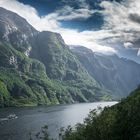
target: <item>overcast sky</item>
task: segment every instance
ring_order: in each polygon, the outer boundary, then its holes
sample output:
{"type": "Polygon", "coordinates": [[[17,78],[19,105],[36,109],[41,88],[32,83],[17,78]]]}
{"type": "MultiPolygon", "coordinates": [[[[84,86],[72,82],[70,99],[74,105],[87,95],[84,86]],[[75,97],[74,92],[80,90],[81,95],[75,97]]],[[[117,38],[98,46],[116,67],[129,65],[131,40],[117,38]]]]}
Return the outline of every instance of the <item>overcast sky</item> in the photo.
{"type": "Polygon", "coordinates": [[[81,0],[0,0],[0,7],[5,8],[14,12],[25,18],[30,24],[38,30],[42,31],[46,30],[60,33],[68,45],[81,45],[87,47],[91,49],[95,52],[98,52],[106,54],[117,54],[121,56],[133,59],[139,61],[140,49],[139,51],[140,45],[140,35],[139,37],[140,31],[140,0],[81,0]]]}

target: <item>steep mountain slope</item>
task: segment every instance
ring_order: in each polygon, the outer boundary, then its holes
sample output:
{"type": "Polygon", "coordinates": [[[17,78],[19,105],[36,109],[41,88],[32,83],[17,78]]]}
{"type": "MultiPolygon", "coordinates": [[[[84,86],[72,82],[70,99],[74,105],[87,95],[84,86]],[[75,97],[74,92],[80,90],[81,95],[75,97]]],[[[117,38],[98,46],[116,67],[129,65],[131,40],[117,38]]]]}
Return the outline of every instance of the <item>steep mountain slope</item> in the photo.
{"type": "Polygon", "coordinates": [[[109,56],[101,54],[93,53],[91,50],[80,46],[74,47],[71,46],[71,49],[73,53],[77,56],[80,61],[84,66],[92,77],[94,77],[97,82],[102,86],[113,92],[112,93],[113,97],[119,99],[123,97],[128,95],[130,91],[136,88],[140,83],[140,65],[130,60],[124,59],[125,58],[120,58],[116,55],[113,55],[109,56]]]}
{"type": "Polygon", "coordinates": [[[27,23],[27,21],[16,14],[7,10],[0,8],[0,86],[0,92],[2,92],[0,95],[0,100],[1,106],[16,105],[29,105],[59,103],[85,102],[90,101],[95,101],[104,99],[108,99],[107,93],[94,79],[90,77],[88,73],[82,65],[74,54],[72,54],[68,47],[65,44],[60,34],[49,32],[39,32],[35,30],[32,26],[27,23]]]}
{"type": "Polygon", "coordinates": [[[70,87],[73,87],[73,90],[74,90],[76,86],[81,91],[84,96],[87,96],[88,100],[92,101],[93,99],[97,97],[91,97],[90,94],[94,94],[92,92],[99,96],[106,92],[104,88],[104,90],[101,90],[99,84],[88,74],[86,70],[81,64],[75,55],[72,54],[68,47],[64,42],[60,34],[48,32],[42,32],[38,34],[33,42],[34,42],[32,51],[31,52],[31,57],[35,58],[41,61],[46,67],[46,71],[49,78],[59,81],[60,83],[64,85],[68,85],[70,87]]]}
{"type": "Polygon", "coordinates": [[[4,9],[0,7],[0,40],[3,41],[8,42],[12,45],[14,46],[12,47],[18,47],[15,49],[24,50],[28,48],[25,48],[29,46],[30,37],[31,38],[39,32],[37,31],[29,24],[27,22],[24,18],[22,18],[16,14],[7,10],[4,9]]]}

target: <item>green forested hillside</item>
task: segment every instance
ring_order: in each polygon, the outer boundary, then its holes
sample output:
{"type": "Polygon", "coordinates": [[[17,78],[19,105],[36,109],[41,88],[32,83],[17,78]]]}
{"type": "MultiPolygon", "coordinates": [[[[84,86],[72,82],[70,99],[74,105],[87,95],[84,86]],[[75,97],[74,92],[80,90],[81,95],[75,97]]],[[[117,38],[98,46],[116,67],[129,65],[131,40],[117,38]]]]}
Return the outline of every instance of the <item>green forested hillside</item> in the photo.
{"type": "Polygon", "coordinates": [[[48,104],[72,103],[77,102],[88,102],[93,101],[106,100],[110,99],[109,93],[110,92],[102,88],[94,78],[90,77],[87,71],[82,65],[77,58],[69,49],[63,40],[60,34],[55,33],[51,32],[39,32],[34,29],[26,20],[14,13],[4,9],[0,7],[0,72],[0,106],[26,106],[48,104]]]}
{"type": "Polygon", "coordinates": [[[139,140],[140,138],[140,87],[133,91],[130,96],[125,99],[124,99],[119,103],[111,107],[107,108],[106,108],[101,112],[103,113],[98,114],[95,110],[90,113],[89,115],[85,120],[84,124],[78,124],[75,129],[69,128],[66,131],[64,137],[63,135],[63,140],[139,140]]]}
{"type": "MultiPolygon", "coordinates": [[[[36,59],[33,59],[28,57],[22,52],[17,50],[12,46],[9,44],[5,43],[1,43],[0,46],[0,89],[1,87],[0,102],[1,106],[23,106],[47,104],[71,103],[75,102],[83,102],[100,100],[109,98],[107,97],[109,96],[105,96],[105,92],[98,86],[94,80],[89,78],[86,72],[77,73],[72,77],[72,73],[69,73],[69,76],[73,78],[71,79],[73,80],[68,79],[67,81],[61,80],[56,77],[55,79],[51,79],[47,76],[46,72],[46,68],[41,62],[36,59]]],[[[57,67],[53,66],[59,70],[60,70],[58,66],[57,67]]],[[[52,66],[56,64],[52,63],[52,66]]],[[[66,72],[65,68],[63,72],[66,72]]]]}
{"type": "Polygon", "coordinates": [[[51,102],[56,103],[58,102],[55,96],[53,98],[53,94],[52,93],[52,97],[47,97],[50,95],[45,93],[48,93],[53,92],[52,84],[48,78],[45,72],[45,68],[43,64],[36,60],[32,59],[30,59],[23,54],[25,53],[22,53],[16,50],[10,45],[1,43],[0,46],[0,87],[5,90],[0,90],[0,92],[3,92],[3,94],[0,94],[0,100],[1,106],[12,106],[29,105],[46,104],[50,104],[51,102]],[[49,90],[51,87],[51,91],[49,90]]]}

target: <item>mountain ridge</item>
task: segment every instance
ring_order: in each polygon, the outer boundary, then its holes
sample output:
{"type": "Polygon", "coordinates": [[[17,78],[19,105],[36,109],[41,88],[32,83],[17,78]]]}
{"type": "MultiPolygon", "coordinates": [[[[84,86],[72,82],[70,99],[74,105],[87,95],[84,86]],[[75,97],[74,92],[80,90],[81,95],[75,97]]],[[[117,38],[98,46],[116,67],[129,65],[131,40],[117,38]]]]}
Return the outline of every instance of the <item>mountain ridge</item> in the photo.
{"type": "Polygon", "coordinates": [[[126,59],[127,58],[121,58],[116,55],[107,55],[95,53],[91,50],[81,46],[77,47],[79,46],[74,47],[70,46],[71,51],[77,56],[79,60],[87,70],[90,75],[93,76],[94,76],[95,79],[99,84],[112,92],[115,99],[119,99],[126,96],[139,85],[140,81],[139,79],[140,75],[140,65],[134,61],[126,59]]]}
{"type": "Polygon", "coordinates": [[[0,18],[4,21],[8,22],[8,24],[3,24],[0,19],[0,75],[1,75],[0,79],[1,87],[0,91],[3,92],[0,96],[1,106],[25,106],[47,104],[71,103],[78,102],[85,102],[94,101],[105,100],[110,98],[107,90],[101,88],[99,84],[91,77],[89,75],[85,68],[81,64],[75,55],[72,53],[64,42],[60,34],[47,31],[41,32],[36,31],[28,22],[16,14],[7,10],[0,8],[0,18]]]}

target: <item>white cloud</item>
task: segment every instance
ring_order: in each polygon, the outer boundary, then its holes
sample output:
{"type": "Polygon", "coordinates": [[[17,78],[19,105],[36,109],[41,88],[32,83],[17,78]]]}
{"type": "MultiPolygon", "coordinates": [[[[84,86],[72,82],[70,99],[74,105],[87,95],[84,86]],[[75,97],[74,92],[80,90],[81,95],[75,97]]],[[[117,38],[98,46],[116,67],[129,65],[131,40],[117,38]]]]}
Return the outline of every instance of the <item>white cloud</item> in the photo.
{"type": "Polygon", "coordinates": [[[130,49],[128,48],[133,48],[133,44],[130,42],[125,42],[124,45],[125,48],[130,49]]]}
{"type": "Polygon", "coordinates": [[[137,56],[140,56],[140,49],[138,49],[137,56]]]}
{"type": "Polygon", "coordinates": [[[140,0],[126,0],[128,1],[123,1],[120,3],[113,1],[114,2],[105,1],[101,2],[100,6],[104,8],[105,9],[101,12],[104,16],[105,24],[103,28],[107,30],[112,30],[113,33],[119,35],[118,39],[123,42],[134,42],[138,39],[140,39],[139,35],[140,33],[140,0]]]}
{"type": "Polygon", "coordinates": [[[87,0],[63,0],[61,1],[67,5],[75,5],[81,8],[88,9],[89,9],[90,6],[89,5],[87,2],[87,0]]]}
{"type": "Polygon", "coordinates": [[[68,20],[78,18],[87,18],[97,11],[91,10],[90,11],[84,0],[80,0],[82,3],[81,9],[76,9],[76,10],[71,7],[67,6],[60,10],[55,11],[55,12],[42,17],[39,17],[38,13],[37,13],[36,9],[28,5],[25,5],[15,0],[0,0],[0,7],[2,7],[12,11],[18,14],[22,17],[23,17],[34,27],[38,30],[41,31],[46,30],[60,33],[68,45],[82,45],[91,49],[95,52],[99,52],[108,54],[115,53],[116,53],[116,50],[113,48],[103,45],[100,44],[100,40],[110,37],[114,37],[114,34],[108,30],[92,31],[88,31],[78,32],[77,30],[65,28],[61,27],[61,22],[60,24],[59,20],[68,20]]]}
{"type": "Polygon", "coordinates": [[[93,13],[98,12],[96,10],[92,10],[84,8],[76,9],[75,9],[72,7],[68,6],[64,6],[63,9],[59,10],[58,10],[54,13],[52,14],[55,14],[56,20],[62,20],[66,21],[66,20],[81,19],[86,19],[92,16],[93,13]]]}
{"type": "Polygon", "coordinates": [[[108,35],[108,37],[112,37],[114,35],[110,33],[105,31],[106,30],[94,31],[86,31],[80,32],[73,30],[65,29],[63,29],[60,31],[65,40],[66,43],[72,45],[80,45],[85,46],[90,49],[91,49],[95,52],[99,52],[107,54],[117,53],[117,51],[113,48],[103,45],[102,46],[98,40],[102,39],[101,40],[107,37],[108,35]]]}
{"type": "Polygon", "coordinates": [[[54,30],[59,27],[59,22],[56,21],[54,17],[53,19],[53,15],[43,16],[45,17],[39,17],[39,16],[35,8],[34,8],[29,5],[25,5],[15,0],[0,0],[0,7],[2,7],[9,10],[14,12],[16,13],[27,20],[30,24],[38,30],[40,31],[47,30],[47,29],[50,30],[54,29],[54,30]]]}
{"type": "Polygon", "coordinates": [[[62,20],[67,21],[65,20],[81,19],[86,19],[92,16],[92,13],[93,15],[96,11],[97,13],[97,10],[90,9],[90,7],[86,0],[63,0],[61,1],[66,4],[65,5],[64,7],[60,9],[55,11],[57,21],[58,20],[62,20]],[[74,5],[75,6],[77,6],[76,10],[73,6],[74,5]]]}

